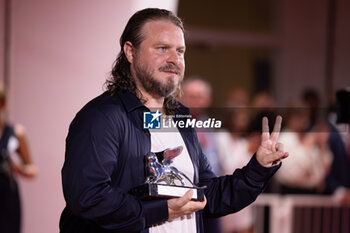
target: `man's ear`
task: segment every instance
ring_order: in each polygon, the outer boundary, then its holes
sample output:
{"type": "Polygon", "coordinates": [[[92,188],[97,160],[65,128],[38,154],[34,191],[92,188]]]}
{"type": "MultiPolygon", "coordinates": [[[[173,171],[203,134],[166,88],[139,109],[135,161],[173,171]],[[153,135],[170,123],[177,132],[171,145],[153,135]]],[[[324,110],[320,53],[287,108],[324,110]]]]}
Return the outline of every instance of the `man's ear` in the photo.
{"type": "Polygon", "coordinates": [[[124,47],[123,49],[127,59],[131,65],[133,63],[134,53],[134,48],[131,42],[128,41],[124,43],[124,47]]]}

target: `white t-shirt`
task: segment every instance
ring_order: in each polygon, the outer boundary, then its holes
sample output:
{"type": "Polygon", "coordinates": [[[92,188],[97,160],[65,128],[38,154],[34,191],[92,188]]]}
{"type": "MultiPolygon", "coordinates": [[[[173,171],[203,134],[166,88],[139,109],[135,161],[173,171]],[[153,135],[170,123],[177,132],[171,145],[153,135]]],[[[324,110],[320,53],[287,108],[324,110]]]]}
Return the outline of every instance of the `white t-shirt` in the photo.
{"type": "MultiPolygon", "coordinates": [[[[172,129],[172,132],[166,132],[160,128],[156,130],[150,130],[151,136],[151,152],[159,152],[169,148],[175,148],[173,147],[183,146],[183,150],[181,154],[176,157],[173,161],[172,165],[178,169],[182,172],[193,181],[194,177],[194,169],[193,164],[181,135],[177,129],[172,129]]],[[[152,226],[149,230],[150,233],[179,233],[177,232],[186,233],[196,233],[196,226],[195,213],[185,216],[180,217],[173,220],[164,222],[164,223],[152,226]]],[[[185,178],[184,180],[186,186],[192,186],[185,178]]]]}

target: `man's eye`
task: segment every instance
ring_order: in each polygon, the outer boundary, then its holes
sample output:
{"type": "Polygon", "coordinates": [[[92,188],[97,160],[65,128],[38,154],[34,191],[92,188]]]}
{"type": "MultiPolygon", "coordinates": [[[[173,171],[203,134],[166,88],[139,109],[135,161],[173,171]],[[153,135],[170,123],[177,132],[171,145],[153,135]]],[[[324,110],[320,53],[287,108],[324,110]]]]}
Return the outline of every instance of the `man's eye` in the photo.
{"type": "Polygon", "coordinates": [[[176,51],[178,52],[178,53],[182,55],[186,52],[184,51],[186,50],[180,49],[176,51]]]}
{"type": "Polygon", "coordinates": [[[166,47],[159,47],[159,49],[158,47],[159,51],[165,52],[166,51],[166,47]]]}

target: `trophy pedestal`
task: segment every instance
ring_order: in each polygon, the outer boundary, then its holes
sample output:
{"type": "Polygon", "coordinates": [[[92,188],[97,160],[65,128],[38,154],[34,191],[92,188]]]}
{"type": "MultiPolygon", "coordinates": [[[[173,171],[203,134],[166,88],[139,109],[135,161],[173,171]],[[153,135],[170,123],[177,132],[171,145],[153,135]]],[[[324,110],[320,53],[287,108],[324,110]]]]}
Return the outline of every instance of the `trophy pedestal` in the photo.
{"type": "Polygon", "coordinates": [[[193,193],[192,200],[204,201],[204,189],[200,188],[191,187],[185,186],[177,186],[164,184],[150,183],[146,183],[144,184],[131,189],[129,193],[135,196],[140,199],[164,198],[175,198],[183,196],[187,191],[191,189],[193,190],[193,193]]]}

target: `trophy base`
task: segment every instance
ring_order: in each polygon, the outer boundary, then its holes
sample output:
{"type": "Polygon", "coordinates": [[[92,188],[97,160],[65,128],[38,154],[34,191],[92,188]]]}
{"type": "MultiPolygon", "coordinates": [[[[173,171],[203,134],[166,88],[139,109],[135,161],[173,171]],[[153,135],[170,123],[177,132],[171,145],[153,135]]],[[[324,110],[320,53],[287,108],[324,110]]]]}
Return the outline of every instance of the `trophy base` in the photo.
{"type": "Polygon", "coordinates": [[[193,190],[193,193],[192,200],[204,201],[204,189],[200,188],[191,187],[183,186],[178,186],[162,184],[152,183],[147,183],[142,185],[141,185],[131,189],[129,193],[135,196],[140,199],[164,198],[175,198],[183,196],[187,191],[191,189],[193,190]]]}

